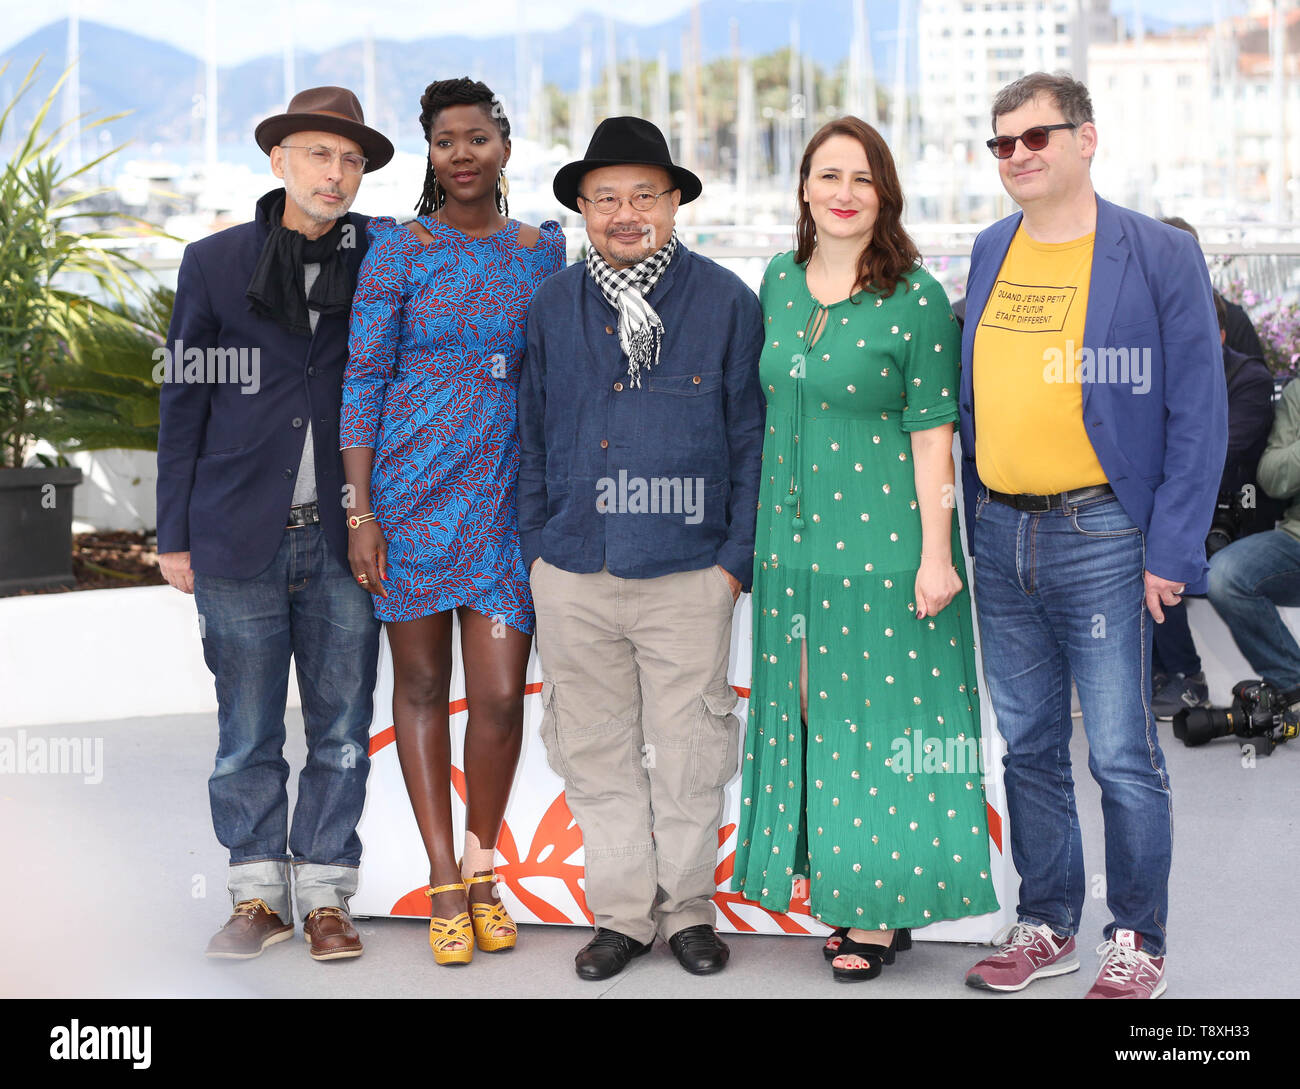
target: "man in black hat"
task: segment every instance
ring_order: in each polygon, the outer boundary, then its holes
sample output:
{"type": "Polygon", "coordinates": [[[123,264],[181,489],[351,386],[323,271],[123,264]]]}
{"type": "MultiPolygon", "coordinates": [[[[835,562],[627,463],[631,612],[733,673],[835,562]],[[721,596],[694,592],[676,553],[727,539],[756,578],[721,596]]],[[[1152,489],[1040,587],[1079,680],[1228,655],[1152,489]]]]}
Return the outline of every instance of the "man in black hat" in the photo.
{"type": "Polygon", "coordinates": [[[764,408],[757,373],[763,333],[759,301],[735,275],[685,247],[673,231],[676,209],[701,193],[699,178],[672,163],[662,133],[645,120],[624,116],[601,122],[583,160],[564,166],[553,182],[560,203],[583,214],[590,244],[587,260],[550,277],[533,294],[519,392],[520,466],[517,491],[521,544],[535,599],[537,648],[543,671],[543,740],[584,838],[586,900],[598,932],[575,960],[581,978],[611,977],[663,935],[683,967],[698,975],[722,970],[729,953],[714,931],[715,870],[725,785],[737,770],[737,694],[726,681],[735,600],[751,583],[764,408]]]}
{"type": "Polygon", "coordinates": [[[162,384],[157,493],[159,563],[168,583],[196,597],[206,664],[214,674],[219,708],[219,747],[209,789],[214,828],[230,857],[228,886],[235,912],[207,946],[208,957],[244,960],[293,935],[290,870],[312,957],[321,960],[357,957],[363,948],[346,910],[356,885],[361,846],[356,830],[364,799],[379,630],[369,595],[349,573],[338,421],[352,296],[366,244],[366,217],[348,213],[364,173],[386,165],[394,151],[388,140],[365,124],[357,97],[341,87],[321,87],[296,94],[287,112],[261,122],[255,136],[284,185],[258,200],[255,221],[225,230],[186,247],[167,342],[156,374],[162,384]],[[290,658],[295,662],[309,749],[289,833],[284,715],[290,658]]]}

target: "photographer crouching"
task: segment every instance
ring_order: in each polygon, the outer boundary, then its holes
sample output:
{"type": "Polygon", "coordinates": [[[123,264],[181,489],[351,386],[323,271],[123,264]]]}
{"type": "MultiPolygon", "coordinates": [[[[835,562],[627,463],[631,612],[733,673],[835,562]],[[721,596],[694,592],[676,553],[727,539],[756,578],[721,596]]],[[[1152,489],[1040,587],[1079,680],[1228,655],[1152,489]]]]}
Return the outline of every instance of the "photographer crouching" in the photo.
{"type": "MultiPolygon", "coordinates": [[[[1300,606],[1300,382],[1291,382],[1284,390],[1255,476],[1264,493],[1278,500],[1291,500],[1278,527],[1236,540],[1212,555],[1208,597],[1232,633],[1235,643],[1264,683],[1244,682],[1234,687],[1234,722],[1215,723],[1214,732],[1202,739],[1195,730],[1183,739],[1190,744],[1229,732],[1244,735],[1278,732],[1278,740],[1295,736],[1300,722],[1300,646],[1279,613],[1279,606],[1300,606]]],[[[1186,726],[1195,728],[1204,716],[1194,711],[1186,726]]]]}

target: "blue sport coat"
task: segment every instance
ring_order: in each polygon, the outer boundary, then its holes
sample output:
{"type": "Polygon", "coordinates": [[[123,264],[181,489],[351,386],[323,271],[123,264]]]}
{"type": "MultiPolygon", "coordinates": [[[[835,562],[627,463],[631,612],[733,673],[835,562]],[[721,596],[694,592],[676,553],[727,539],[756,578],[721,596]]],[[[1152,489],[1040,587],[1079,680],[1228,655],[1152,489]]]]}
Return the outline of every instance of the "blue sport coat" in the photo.
{"type": "MultiPolygon", "coordinates": [[[[1218,328],[1206,263],[1192,235],[1099,198],[1083,346],[1097,359],[1102,350],[1148,351],[1145,394],[1135,382],[1099,381],[1082,383],[1084,425],[1099,461],[1123,509],[1145,535],[1145,568],[1157,576],[1185,583],[1188,593],[1204,593],[1209,569],[1203,545],[1214,510],[1227,444],[1226,388],[1218,328]]],[[[1022,215],[1019,211],[978,234],[972,250],[963,333],[960,407],[963,485],[968,544],[973,555],[974,499],[981,486],[977,473],[972,371],[974,334],[1022,215]]],[[[996,360],[980,360],[980,366],[996,366],[996,360]]]]}
{"type": "Polygon", "coordinates": [[[679,243],[674,257],[646,299],[665,325],[658,364],[642,372],[640,388],[632,388],[617,333],[618,315],[580,262],[545,279],[531,299],[518,397],[520,456],[517,498],[522,553],[526,568],[540,555],[553,565],[578,574],[607,570],[622,578],[646,578],[720,565],[748,589],[752,580],[756,516],[765,408],[757,373],[763,340],[763,319],[758,298],[736,275],[679,243]]]}
{"type": "MultiPolygon", "coordinates": [[[[348,313],[320,316],[314,336],[295,335],[253,311],[245,294],[270,229],[267,210],[284,190],[275,190],[258,201],[256,219],[188,245],[184,253],[167,341],[172,360],[161,387],[157,498],[159,552],[190,552],[194,572],[232,578],[252,578],[273,560],[284,534],[309,420],[312,426],[317,496],[322,529],[336,559],[347,568],[347,537],[338,428],[342,380],[348,357],[348,313]]],[[[348,212],[341,248],[353,280],[367,249],[367,217],[348,212]]]]}

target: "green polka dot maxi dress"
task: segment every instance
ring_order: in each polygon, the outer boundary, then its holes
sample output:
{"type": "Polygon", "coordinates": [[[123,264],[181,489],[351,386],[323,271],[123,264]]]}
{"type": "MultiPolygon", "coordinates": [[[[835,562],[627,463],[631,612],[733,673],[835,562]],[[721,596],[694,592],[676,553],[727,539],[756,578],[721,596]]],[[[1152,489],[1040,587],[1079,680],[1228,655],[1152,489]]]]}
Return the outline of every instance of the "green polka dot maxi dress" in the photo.
{"type": "Polygon", "coordinates": [[[767,335],[759,369],[767,406],[753,586],[753,662],[734,888],[772,911],[788,911],[793,877],[808,876],[812,914],[828,925],[889,929],[990,912],[999,908],[990,874],[987,822],[979,763],[980,730],[970,603],[954,509],[951,547],[964,588],[936,618],[916,619],[914,587],[922,543],[909,432],[953,422],[958,416],[959,330],[941,286],[921,268],[913,271],[888,299],[867,293],[829,306],[819,332],[820,304],[810,295],[803,270],[788,252],[770,262],[760,291],[767,335]],[[807,728],[800,723],[800,640],[806,640],[809,674],[807,728]]]}

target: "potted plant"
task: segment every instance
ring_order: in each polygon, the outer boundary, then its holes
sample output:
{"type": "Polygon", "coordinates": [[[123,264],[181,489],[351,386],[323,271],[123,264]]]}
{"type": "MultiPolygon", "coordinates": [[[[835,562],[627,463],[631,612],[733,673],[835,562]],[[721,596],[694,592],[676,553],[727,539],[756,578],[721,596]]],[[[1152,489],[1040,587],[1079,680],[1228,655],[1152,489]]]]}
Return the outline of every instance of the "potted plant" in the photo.
{"type": "MultiPolygon", "coordinates": [[[[35,455],[33,448],[50,416],[50,375],[65,359],[78,333],[90,319],[124,320],[112,307],[65,285],[79,280],[103,299],[122,307],[137,291],[127,274],[141,265],[103,243],[123,237],[121,231],[102,227],[104,220],[130,220],[118,213],[92,210],[86,204],[109,190],[84,186],[84,176],[119,147],[77,169],[65,169],[56,156],[67,140],[62,127],[46,135],[44,123],[66,77],[66,71],[49,93],[0,174],[0,595],[71,583],[72,489],[81,481],[81,471],[35,455]]],[[[14,118],[15,108],[36,79],[38,61],[0,114],[0,140],[14,118]]],[[[88,129],[115,119],[117,115],[89,123],[88,129]]]]}

